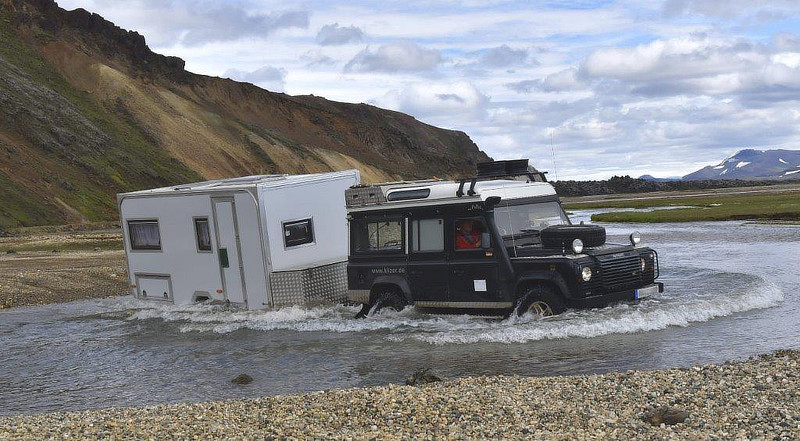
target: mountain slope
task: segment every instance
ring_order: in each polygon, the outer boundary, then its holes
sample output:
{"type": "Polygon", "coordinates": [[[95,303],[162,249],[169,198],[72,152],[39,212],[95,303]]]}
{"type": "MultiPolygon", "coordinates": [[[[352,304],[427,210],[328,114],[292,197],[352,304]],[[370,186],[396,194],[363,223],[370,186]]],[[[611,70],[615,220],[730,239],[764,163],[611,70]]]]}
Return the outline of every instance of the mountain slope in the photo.
{"type": "Polygon", "coordinates": [[[270,92],[249,84],[186,72],[182,60],[153,53],[139,34],[118,28],[98,15],[81,10],[65,11],[49,0],[3,0],[0,7],[0,181],[0,227],[116,218],[115,193],[183,182],[260,173],[300,173],[359,168],[365,181],[471,174],[475,163],[489,158],[462,132],[441,129],[419,122],[407,115],[362,104],[339,103],[312,96],[292,96],[270,92]]]}
{"type": "Polygon", "coordinates": [[[800,150],[781,150],[783,149],[761,151],[761,150],[746,149],[740,151],[716,165],[706,167],[683,177],[684,180],[727,179],[789,179],[800,178],[800,173],[796,172],[800,169],[800,150]]]}

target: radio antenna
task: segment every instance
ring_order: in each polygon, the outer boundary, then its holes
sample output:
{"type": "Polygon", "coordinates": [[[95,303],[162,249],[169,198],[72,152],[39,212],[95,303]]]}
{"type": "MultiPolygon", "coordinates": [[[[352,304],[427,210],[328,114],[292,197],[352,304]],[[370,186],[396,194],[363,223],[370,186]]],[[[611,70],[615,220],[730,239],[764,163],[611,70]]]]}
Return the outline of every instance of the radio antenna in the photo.
{"type": "Polygon", "coordinates": [[[555,157],[555,152],[553,142],[553,136],[554,130],[552,130],[550,134],[551,140],[551,147],[552,159],[555,177],[555,180],[558,181],[558,174],[555,157]]]}

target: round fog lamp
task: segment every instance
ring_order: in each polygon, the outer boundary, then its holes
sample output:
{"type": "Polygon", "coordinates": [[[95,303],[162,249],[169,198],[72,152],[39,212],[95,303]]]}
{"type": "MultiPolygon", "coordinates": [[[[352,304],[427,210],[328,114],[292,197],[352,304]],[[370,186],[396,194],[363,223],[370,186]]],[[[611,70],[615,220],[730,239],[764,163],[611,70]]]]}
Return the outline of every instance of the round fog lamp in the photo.
{"type": "Polygon", "coordinates": [[[638,245],[641,241],[641,237],[640,233],[635,231],[629,237],[630,241],[633,246],[638,245]]]}
{"type": "Polygon", "coordinates": [[[587,282],[591,280],[592,276],[592,271],[590,267],[584,267],[581,272],[582,279],[587,282]]]}
{"type": "Polygon", "coordinates": [[[583,250],[583,244],[582,240],[578,239],[574,239],[572,243],[572,249],[575,254],[580,254],[583,250]]]}

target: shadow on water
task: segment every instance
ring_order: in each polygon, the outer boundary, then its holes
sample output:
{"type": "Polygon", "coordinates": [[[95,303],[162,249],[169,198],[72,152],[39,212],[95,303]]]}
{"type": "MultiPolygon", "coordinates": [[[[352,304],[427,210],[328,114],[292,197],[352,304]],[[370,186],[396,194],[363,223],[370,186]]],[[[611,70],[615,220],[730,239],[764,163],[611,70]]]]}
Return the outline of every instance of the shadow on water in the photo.
{"type": "Polygon", "coordinates": [[[780,348],[798,348],[799,287],[794,266],[800,259],[800,228],[723,222],[683,224],[607,226],[611,240],[622,241],[633,228],[642,232],[649,244],[659,251],[666,292],[638,303],[625,303],[590,311],[570,311],[558,317],[497,320],[462,316],[435,316],[422,314],[412,309],[363,320],[352,319],[358,308],[339,306],[307,308],[294,307],[273,311],[229,311],[217,306],[155,306],[124,297],[0,311],[0,344],[4,349],[0,381],[0,414],[8,414],[245,397],[402,382],[413,370],[426,365],[447,376],[581,374],[632,369],[650,369],[739,359],[780,348]],[[255,380],[246,387],[229,383],[239,372],[251,375],[255,380]]]}

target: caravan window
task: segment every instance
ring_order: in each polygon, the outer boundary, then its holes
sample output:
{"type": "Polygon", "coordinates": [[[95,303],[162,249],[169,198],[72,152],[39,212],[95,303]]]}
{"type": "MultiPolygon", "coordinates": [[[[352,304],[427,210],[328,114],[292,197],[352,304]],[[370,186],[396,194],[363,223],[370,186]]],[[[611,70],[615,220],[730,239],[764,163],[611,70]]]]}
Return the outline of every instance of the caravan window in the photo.
{"type": "Polygon", "coordinates": [[[161,244],[158,220],[137,220],[135,221],[128,221],[128,226],[130,242],[132,250],[138,250],[161,251],[161,244]]]}
{"type": "Polygon", "coordinates": [[[413,252],[439,252],[444,250],[444,223],[442,218],[435,218],[433,219],[427,219],[413,220],[411,223],[411,248],[413,252]]]}
{"type": "Polygon", "coordinates": [[[194,218],[194,225],[196,236],[197,251],[201,252],[207,252],[212,250],[209,222],[208,218],[205,217],[201,218],[194,218]]]}
{"type": "Polygon", "coordinates": [[[284,222],[283,226],[285,247],[288,248],[310,243],[314,242],[313,226],[312,219],[298,220],[300,221],[284,222]]]}
{"type": "Polygon", "coordinates": [[[351,234],[353,241],[353,249],[357,252],[400,252],[404,250],[404,235],[403,220],[391,220],[371,221],[363,220],[351,222],[351,234]]]}

